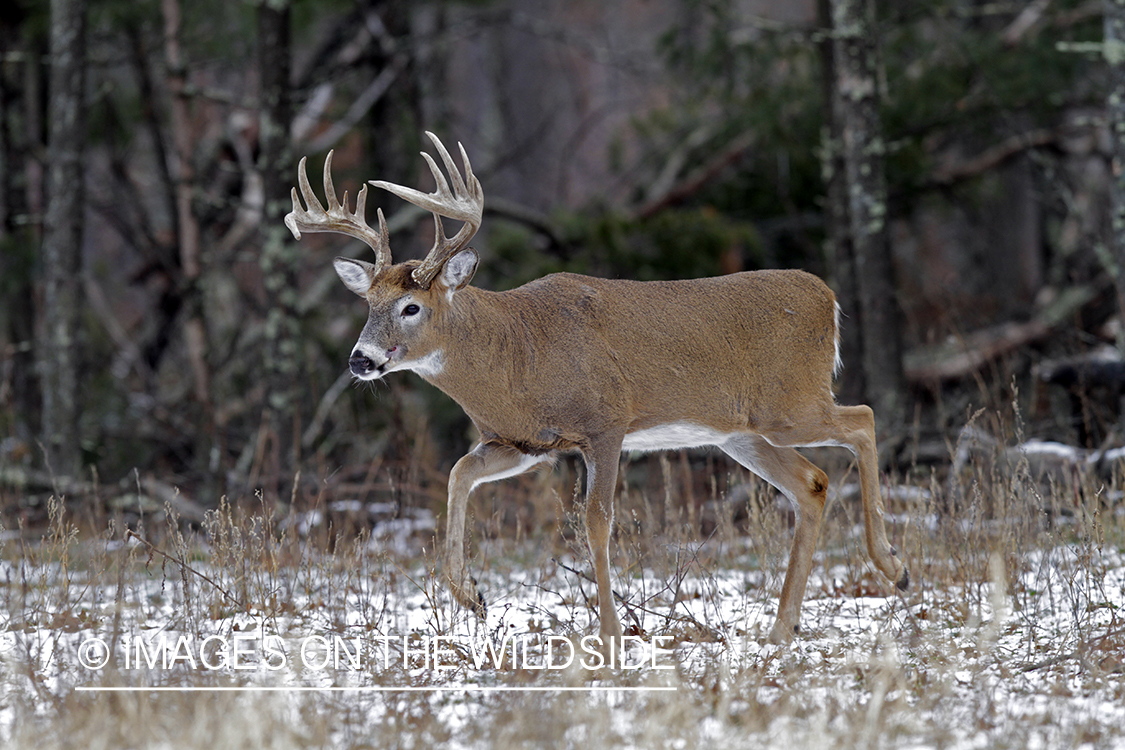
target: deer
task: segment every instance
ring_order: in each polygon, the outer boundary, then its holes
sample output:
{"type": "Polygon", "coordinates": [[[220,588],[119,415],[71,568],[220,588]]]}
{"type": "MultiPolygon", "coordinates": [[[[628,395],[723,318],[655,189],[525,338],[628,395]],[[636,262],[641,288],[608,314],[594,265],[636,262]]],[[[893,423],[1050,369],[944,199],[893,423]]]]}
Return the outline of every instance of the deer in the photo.
{"type": "Polygon", "coordinates": [[[470,496],[477,487],[554,463],[561,453],[578,453],[585,465],[585,528],[595,584],[601,644],[620,642],[623,632],[615,606],[610,555],[618,471],[621,453],[716,447],[778,490],[797,509],[791,549],[769,642],[785,644],[799,634],[800,609],[813,562],[828,485],[828,475],[797,450],[801,447],[838,446],[851,450],[858,467],[867,551],[876,569],[901,591],[909,588],[910,574],[887,538],[878,472],[874,415],[868,405],[838,406],[831,386],[839,368],[840,309],[833,292],[819,277],[800,270],[760,270],[692,280],[634,281],[556,272],[509,291],[493,292],[470,285],[481,258],[469,243],[483,222],[483,190],[460,143],[463,176],[437,136],[427,131],[449,180],[428,152],[421,153],[437,185],[432,194],[374,179],[359,190],[354,210],[335,194],[330,151],[322,168],[326,209],[312,191],[302,157],[286,225],[298,241],[303,233],[336,232],[361,240],[375,252],[374,262],[337,256],[333,266],[345,286],[368,302],[368,318],[348,361],[351,374],[361,381],[378,380],[396,371],[412,371],[458,403],[478,430],[480,440],[450,470],[443,561],[445,586],[458,604],[484,617],[487,605],[466,565],[466,514],[470,496]],[[380,207],[375,229],[364,218],[368,184],[385,190],[433,214],[435,240],[425,259],[392,263],[386,220],[380,207]],[[445,234],[442,218],[463,222],[452,238],[445,234]]]}

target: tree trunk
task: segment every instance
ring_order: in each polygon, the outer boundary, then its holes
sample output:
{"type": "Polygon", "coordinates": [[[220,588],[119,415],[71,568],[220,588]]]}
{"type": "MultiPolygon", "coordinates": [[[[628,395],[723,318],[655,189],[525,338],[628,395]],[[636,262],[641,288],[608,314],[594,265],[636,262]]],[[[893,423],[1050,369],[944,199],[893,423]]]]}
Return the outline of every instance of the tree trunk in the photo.
{"type": "MultiPolygon", "coordinates": [[[[413,185],[420,177],[417,153],[429,144],[423,142],[421,129],[422,119],[420,108],[423,98],[419,83],[416,55],[412,53],[407,58],[404,68],[387,91],[371,108],[367,123],[365,149],[383,180],[413,185]]],[[[397,40],[400,45],[411,39],[412,29],[411,25],[412,15],[419,4],[404,0],[388,0],[379,5],[379,13],[387,39],[378,43],[379,52],[374,56],[376,75],[388,66],[401,65],[391,51],[391,40],[397,40]]]]}
{"type": "Polygon", "coordinates": [[[874,410],[882,432],[900,433],[905,411],[905,401],[900,324],[901,314],[897,300],[886,222],[887,205],[883,158],[885,147],[879,118],[872,0],[832,0],[835,96],[838,106],[838,131],[844,169],[844,188],[847,198],[847,229],[854,254],[854,275],[861,321],[862,359],[867,402],[874,410]]]}
{"type": "Polygon", "coordinates": [[[180,49],[181,11],[179,0],[162,0],[165,60],[168,69],[167,83],[171,96],[171,122],[174,168],[172,172],[175,188],[175,212],[173,216],[177,242],[185,313],[184,332],[186,351],[192,379],[192,393],[199,412],[194,454],[197,468],[205,476],[213,473],[212,456],[219,440],[215,423],[211,391],[211,372],[207,357],[208,345],[201,289],[202,265],[202,247],[200,226],[192,202],[195,180],[193,164],[193,150],[191,98],[187,88],[187,71],[180,49]]]}
{"type": "Polygon", "coordinates": [[[27,18],[21,8],[12,5],[0,22],[0,53],[5,59],[24,60],[23,64],[11,64],[0,68],[0,281],[0,305],[4,306],[5,331],[0,336],[11,344],[7,367],[0,365],[7,382],[0,382],[0,392],[8,385],[11,389],[0,401],[0,409],[9,409],[15,420],[15,434],[25,438],[40,434],[39,418],[42,397],[37,378],[34,341],[36,327],[35,284],[39,281],[35,269],[40,247],[39,222],[33,220],[28,193],[36,183],[31,174],[40,166],[32,155],[40,150],[41,135],[38,131],[40,98],[34,94],[41,67],[33,62],[47,57],[41,41],[26,33],[27,18]]]}
{"type": "MultiPolygon", "coordinates": [[[[1110,235],[1111,253],[1116,265],[1114,270],[1119,309],[1125,321],[1125,5],[1117,0],[1103,0],[1104,22],[1103,54],[1106,61],[1109,75],[1109,91],[1106,104],[1107,115],[1112,142],[1112,151],[1110,197],[1111,231],[1110,235]]],[[[1125,332],[1118,332],[1118,348],[1125,357],[1125,332]]]]}
{"type": "Polygon", "coordinates": [[[262,2],[258,8],[258,57],[261,86],[259,170],[263,181],[265,202],[261,236],[260,267],[269,302],[261,360],[268,386],[263,427],[268,430],[274,447],[263,469],[263,483],[268,485],[269,495],[276,498],[299,464],[300,406],[298,391],[301,358],[299,312],[297,308],[297,248],[283,223],[283,217],[291,207],[290,190],[295,169],[289,134],[292,112],[290,88],[290,7],[287,2],[262,2]]]}
{"type": "Polygon", "coordinates": [[[85,134],[85,106],[84,101],[86,17],[86,0],[52,0],[51,7],[47,199],[42,248],[44,283],[39,360],[42,389],[42,441],[50,471],[59,476],[75,477],[81,470],[81,447],[79,425],[78,374],[82,368],[79,323],[82,300],[83,173],[85,134]]]}
{"type": "Polygon", "coordinates": [[[832,34],[832,0],[818,0],[819,25],[826,31],[819,45],[826,124],[822,131],[822,174],[825,184],[826,255],[834,278],[834,284],[841,311],[840,328],[840,353],[844,367],[838,378],[837,396],[841,402],[852,404],[863,402],[866,393],[862,349],[862,320],[858,303],[859,298],[855,273],[855,255],[849,225],[849,212],[844,159],[841,137],[842,102],[836,82],[835,46],[832,34]]]}

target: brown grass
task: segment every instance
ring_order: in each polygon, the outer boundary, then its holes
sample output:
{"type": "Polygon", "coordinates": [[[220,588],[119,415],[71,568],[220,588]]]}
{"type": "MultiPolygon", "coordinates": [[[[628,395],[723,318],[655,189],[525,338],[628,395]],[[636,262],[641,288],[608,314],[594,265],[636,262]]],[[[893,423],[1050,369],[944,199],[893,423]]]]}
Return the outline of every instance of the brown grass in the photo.
{"type": "MultiPolygon", "coordinates": [[[[949,747],[1120,746],[1124,743],[1125,531],[1116,481],[1034,478],[1026,461],[974,456],[948,476],[911,467],[913,495],[888,493],[893,540],[909,563],[915,586],[906,598],[892,596],[865,559],[856,502],[846,490],[855,473],[842,463],[830,470],[834,489],[802,621],[805,636],[787,648],[765,646],[789,543],[790,512],[766,486],[715,456],[672,456],[625,462],[619,499],[616,562],[624,625],[647,638],[669,635],[677,648],[672,671],[477,669],[464,650],[450,658],[453,669],[403,668],[396,650],[389,668],[377,659],[377,636],[502,638],[504,634],[582,636],[596,629],[582,537],[579,467],[567,461],[554,472],[490,487],[475,500],[473,568],[491,601],[485,625],[452,606],[437,583],[432,532],[414,534],[405,548],[375,537],[360,517],[301,528],[300,512],[329,510],[323,499],[278,518],[259,500],[221,504],[199,529],[188,530],[168,513],[146,516],[130,535],[112,518],[99,533],[80,531],[61,502],[52,502],[45,532],[14,529],[0,535],[0,742],[6,747],[432,747],[625,746],[685,748],[715,746],[949,747]],[[292,645],[308,634],[338,635],[363,645],[361,670],[212,671],[179,664],[170,669],[82,669],[77,644],[96,635],[120,651],[132,637],[164,634],[231,637],[258,628],[292,645]],[[160,687],[273,686],[392,688],[435,686],[496,687],[673,686],[675,692],[81,692],[76,687],[92,685],[160,687]]],[[[1022,438],[1015,432],[999,443],[1010,447],[1022,438]]]]}

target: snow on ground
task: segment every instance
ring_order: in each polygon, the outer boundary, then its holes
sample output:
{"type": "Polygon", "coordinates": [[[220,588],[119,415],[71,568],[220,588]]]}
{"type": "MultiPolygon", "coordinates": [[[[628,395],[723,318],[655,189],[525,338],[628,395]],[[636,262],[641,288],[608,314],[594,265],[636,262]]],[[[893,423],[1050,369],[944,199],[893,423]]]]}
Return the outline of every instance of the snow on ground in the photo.
{"type": "MultiPolygon", "coordinates": [[[[629,603],[620,609],[633,641],[614,670],[603,669],[583,638],[597,632],[582,560],[544,558],[534,550],[518,550],[476,574],[491,603],[485,622],[451,606],[429,566],[363,548],[334,556],[307,555],[297,564],[214,562],[189,559],[187,569],[139,549],[107,549],[79,565],[64,556],[30,555],[0,565],[0,742],[5,746],[61,746],[73,730],[66,712],[90,712],[82,721],[94,735],[82,746],[115,745],[108,737],[134,716],[130,746],[190,746],[194,722],[157,729],[190,690],[202,691],[183,716],[209,716],[201,738],[224,732],[239,742],[284,747],[319,745],[498,747],[527,744],[630,747],[1064,747],[1125,748],[1125,557],[1116,550],[1071,543],[1017,554],[1018,575],[1008,576],[1003,555],[993,554],[981,580],[940,586],[920,576],[910,597],[891,596],[873,579],[856,581],[854,565],[821,567],[810,582],[799,639],[784,648],[763,643],[776,607],[777,574],[735,554],[724,568],[682,568],[674,577],[636,574],[617,582],[629,603]],[[157,698],[171,702],[159,710],[144,708],[157,698]]],[[[700,545],[685,545],[685,559],[700,551],[700,545]]]]}

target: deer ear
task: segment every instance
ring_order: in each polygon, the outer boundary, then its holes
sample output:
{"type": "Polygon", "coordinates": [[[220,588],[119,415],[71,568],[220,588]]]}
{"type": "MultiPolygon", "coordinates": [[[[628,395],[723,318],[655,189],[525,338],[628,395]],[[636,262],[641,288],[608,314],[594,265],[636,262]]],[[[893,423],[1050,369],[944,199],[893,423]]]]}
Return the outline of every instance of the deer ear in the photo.
{"type": "Polygon", "coordinates": [[[478,265],[479,257],[473,248],[468,248],[457,253],[448,259],[442,269],[440,276],[441,281],[447,290],[447,294],[451,294],[468,285],[474,275],[478,265]]]}
{"type": "Polygon", "coordinates": [[[336,272],[347,288],[357,295],[365,297],[370,288],[376,272],[376,265],[363,261],[338,256],[333,262],[336,272]]]}

